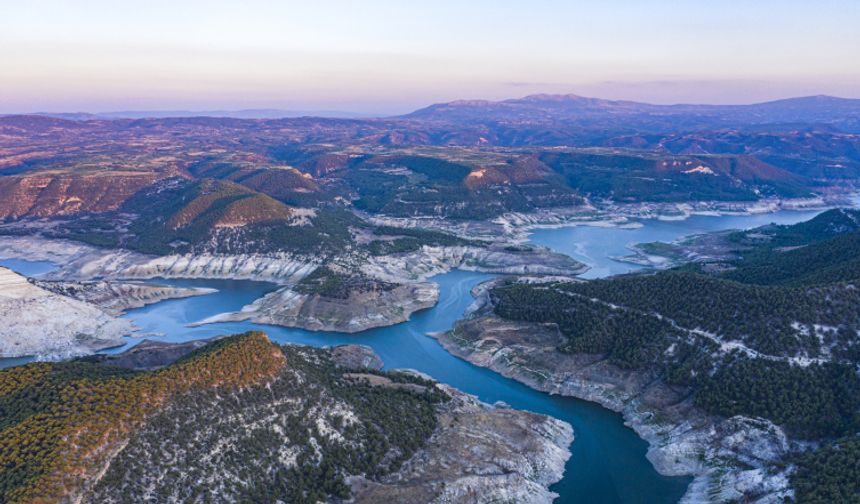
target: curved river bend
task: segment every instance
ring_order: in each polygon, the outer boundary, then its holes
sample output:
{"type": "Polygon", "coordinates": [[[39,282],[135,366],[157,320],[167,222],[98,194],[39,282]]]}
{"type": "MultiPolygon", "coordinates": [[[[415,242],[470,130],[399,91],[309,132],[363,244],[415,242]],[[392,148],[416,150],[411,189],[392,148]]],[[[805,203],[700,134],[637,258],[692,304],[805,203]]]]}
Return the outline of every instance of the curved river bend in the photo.
{"type": "MultiPolygon", "coordinates": [[[[425,333],[448,330],[472,301],[469,289],[493,275],[454,271],[433,278],[440,286],[439,304],[416,315],[409,322],[352,335],[267,326],[245,322],[229,322],[190,328],[185,325],[219,313],[234,311],[277,287],[264,282],[217,280],[157,280],[175,285],[218,288],[218,293],[206,296],[166,301],[131,311],[125,316],[141,328],[141,333],[163,333],[166,341],[184,341],[256,329],[266,331],[273,341],[321,346],[354,343],[369,345],[379,354],[388,368],[413,368],[489,402],[503,401],[513,407],[551,415],[573,424],[575,439],[563,480],[551,488],[561,496],[556,502],[611,503],[676,503],[685,491],[690,478],[660,476],[645,458],[647,444],[623,424],[621,416],[590,402],[545,394],[452,356],[425,333]]],[[[593,267],[585,276],[593,278],[639,269],[636,265],[613,261],[610,257],[626,255],[628,244],[650,241],[669,241],[692,234],[723,229],[753,227],[771,222],[791,223],[809,219],[818,212],[786,212],[749,216],[695,216],[683,221],[644,220],[639,228],[574,227],[536,230],[531,237],[532,242],[566,253],[593,267]]],[[[1,261],[21,273],[33,275],[44,271],[44,265],[1,261]]],[[[127,345],[109,352],[122,351],[138,343],[143,337],[130,338],[127,345]]]]}

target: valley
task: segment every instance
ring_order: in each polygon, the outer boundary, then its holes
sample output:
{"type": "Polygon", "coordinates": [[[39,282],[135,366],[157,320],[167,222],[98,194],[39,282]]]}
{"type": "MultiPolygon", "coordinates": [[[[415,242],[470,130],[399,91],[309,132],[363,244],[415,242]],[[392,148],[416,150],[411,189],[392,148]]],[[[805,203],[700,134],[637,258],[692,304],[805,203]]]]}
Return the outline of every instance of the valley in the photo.
{"type": "Polygon", "coordinates": [[[853,453],[860,385],[857,380],[856,211],[860,150],[852,101],[820,98],[742,107],[654,106],[564,95],[495,102],[453,102],[386,119],[79,118],[0,116],[0,265],[4,265],[0,287],[0,366],[12,392],[0,400],[12,419],[0,439],[26,434],[29,419],[61,413],[53,399],[85,387],[75,414],[56,425],[71,432],[85,418],[95,421],[69,470],[55,455],[72,450],[52,435],[10,459],[3,499],[129,503],[152,495],[168,501],[240,500],[306,502],[574,502],[773,502],[797,496],[814,503],[852,489],[848,469],[833,465],[839,480],[825,491],[813,483],[822,474],[815,464],[834,464],[832,454],[853,453]],[[220,364],[206,357],[199,383],[194,358],[239,351],[220,364]],[[117,403],[98,399],[121,384],[131,384],[117,403]],[[205,369],[213,363],[239,375],[205,369]],[[126,420],[109,427],[118,410],[126,420]]]}

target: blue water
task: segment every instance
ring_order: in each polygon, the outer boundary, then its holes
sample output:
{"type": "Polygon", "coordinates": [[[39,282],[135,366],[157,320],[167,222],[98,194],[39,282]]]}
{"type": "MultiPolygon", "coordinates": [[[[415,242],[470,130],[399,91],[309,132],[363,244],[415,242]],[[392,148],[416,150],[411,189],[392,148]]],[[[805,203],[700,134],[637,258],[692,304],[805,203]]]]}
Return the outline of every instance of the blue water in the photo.
{"type": "Polygon", "coordinates": [[[19,259],[0,259],[0,266],[4,266],[13,270],[22,275],[29,277],[38,277],[57,268],[55,264],[47,261],[31,261],[19,259]]]}
{"type": "MultiPolygon", "coordinates": [[[[574,428],[575,440],[563,480],[551,488],[562,496],[557,502],[610,503],[673,503],[682,496],[690,479],[659,476],[645,457],[647,444],[624,426],[621,416],[589,402],[544,394],[452,356],[425,333],[447,330],[459,318],[472,299],[469,292],[474,285],[492,277],[484,274],[455,271],[432,278],[440,285],[440,302],[433,308],[417,314],[408,322],[391,327],[375,329],[354,335],[308,331],[240,322],[223,323],[190,328],[186,325],[219,313],[235,311],[277,287],[265,282],[210,280],[158,280],[173,285],[211,287],[218,289],[216,294],[163,302],[131,311],[125,316],[141,328],[142,337],[129,338],[126,346],[108,352],[122,351],[157,333],[160,340],[183,341],[258,329],[267,332],[274,341],[320,346],[353,343],[369,345],[381,356],[388,368],[413,368],[489,402],[503,401],[515,408],[547,414],[571,423],[574,428]]],[[[609,257],[629,254],[628,245],[648,241],[671,241],[687,235],[724,229],[753,227],[771,222],[791,223],[809,219],[819,212],[781,212],[757,216],[715,217],[698,216],[682,221],[643,220],[639,229],[605,228],[586,226],[537,230],[531,236],[532,242],[566,253],[592,267],[586,276],[595,278],[639,269],[636,265],[613,261],[609,257]]],[[[0,261],[4,265],[31,276],[50,270],[50,264],[0,261]]],[[[0,367],[23,363],[29,359],[0,360],[0,367]]]]}
{"type": "Polygon", "coordinates": [[[568,255],[590,266],[591,270],[581,276],[585,278],[600,278],[641,269],[640,265],[616,261],[610,258],[631,255],[629,246],[639,243],[659,241],[670,242],[686,236],[729,229],[747,229],[772,223],[783,224],[791,224],[808,220],[818,214],[821,210],[801,211],[790,211],[786,210],[767,214],[732,216],[692,216],[686,220],[664,221],[653,219],[637,220],[643,226],[636,228],[583,226],[549,229],[537,229],[530,234],[530,242],[551,248],[568,255]]]}
{"type": "MultiPolygon", "coordinates": [[[[191,328],[184,326],[217,313],[237,310],[253,299],[271,290],[274,285],[251,281],[161,280],[157,282],[186,286],[207,286],[221,289],[218,293],[194,298],[167,301],[132,311],[126,316],[146,331],[163,332],[167,341],[182,341],[236,333],[254,329],[265,331],[274,341],[318,346],[359,343],[371,346],[384,361],[387,368],[413,368],[430,375],[435,379],[477,396],[487,402],[504,401],[513,407],[551,415],[571,423],[574,427],[575,439],[563,481],[552,488],[562,496],[557,502],[634,503],[676,503],[685,490],[690,478],[669,478],[657,474],[645,457],[647,445],[630,429],[625,427],[619,415],[589,402],[540,393],[516,382],[452,356],[425,333],[445,330],[451,327],[471,301],[470,290],[476,284],[493,276],[471,272],[455,271],[432,278],[440,285],[440,299],[436,307],[414,315],[411,321],[395,326],[370,330],[356,335],[309,331],[241,322],[222,323],[191,328]]],[[[140,338],[129,338],[129,347],[137,344],[140,338]]],[[[117,353],[125,348],[109,350],[117,353]]]]}

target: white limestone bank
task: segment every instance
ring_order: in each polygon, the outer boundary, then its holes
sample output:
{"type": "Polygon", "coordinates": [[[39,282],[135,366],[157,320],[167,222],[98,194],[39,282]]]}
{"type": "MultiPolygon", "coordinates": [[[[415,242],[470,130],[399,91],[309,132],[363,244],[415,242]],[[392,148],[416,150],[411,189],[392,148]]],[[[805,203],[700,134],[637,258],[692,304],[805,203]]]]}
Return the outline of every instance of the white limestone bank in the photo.
{"type": "Polygon", "coordinates": [[[571,276],[581,274],[588,270],[587,266],[565,255],[538,246],[493,244],[487,247],[454,246],[450,247],[425,246],[416,252],[370,257],[361,267],[362,272],[370,276],[393,282],[412,281],[421,281],[453,269],[502,274],[552,275],[571,276]]]}
{"type": "Polygon", "coordinates": [[[107,313],[114,316],[122,315],[128,310],[171,299],[177,299],[210,294],[218,291],[212,288],[180,287],[139,282],[75,281],[45,281],[37,280],[33,283],[39,287],[61,295],[69,297],[95,305],[107,313]]]}
{"type": "Polygon", "coordinates": [[[0,267],[0,358],[28,356],[34,355],[41,358],[57,359],[86,354],[102,349],[122,345],[121,337],[135,331],[131,322],[113,317],[96,307],[84,302],[48,291],[32,284],[24,277],[7,268],[0,267]]]}
{"type": "Polygon", "coordinates": [[[596,201],[573,207],[559,207],[543,209],[528,213],[509,212],[489,221],[472,221],[452,223],[444,219],[431,217],[406,218],[364,215],[368,221],[380,225],[407,228],[427,228],[451,233],[467,238],[476,238],[496,241],[523,242],[527,240],[529,231],[533,229],[577,226],[581,225],[611,227],[637,226],[637,219],[684,220],[695,215],[747,215],[776,212],[783,210],[802,210],[825,209],[840,206],[852,206],[852,199],[857,195],[846,193],[840,193],[814,197],[793,199],[765,198],[754,201],[739,202],[717,201],[696,201],[673,203],[643,203],[627,204],[608,201],[596,201]]]}
{"type": "Polygon", "coordinates": [[[260,299],[236,313],[224,314],[199,322],[204,323],[249,319],[259,323],[351,333],[404,322],[415,312],[434,306],[438,299],[438,286],[424,282],[430,277],[456,268],[489,273],[573,276],[588,270],[587,266],[567,256],[537,246],[493,244],[486,247],[464,246],[441,247],[425,246],[414,252],[379,256],[353,254],[333,259],[348,274],[362,275],[376,282],[396,284],[393,288],[360,290],[341,299],[297,292],[293,287],[319,267],[319,260],[280,253],[271,254],[219,255],[214,254],[150,256],[125,250],[102,249],[74,242],[29,236],[1,236],[0,241],[0,257],[52,261],[59,267],[42,278],[52,281],[58,292],[92,302],[113,313],[168,298],[202,294],[169,287],[155,288],[120,280],[163,278],[188,278],[245,279],[280,283],[285,287],[260,299]]]}
{"type": "Polygon", "coordinates": [[[387,326],[407,321],[413,313],[434,306],[438,300],[439,290],[435,283],[420,283],[400,284],[384,289],[354,290],[346,298],[323,297],[318,294],[303,294],[288,288],[284,288],[263,297],[246,306],[239,312],[216,315],[193,325],[228,321],[249,320],[258,323],[302,328],[317,331],[331,331],[353,333],[377,327],[387,326]]]}
{"type": "Polygon", "coordinates": [[[58,264],[59,268],[44,277],[48,278],[70,280],[115,279],[184,278],[240,279],[289,283],[298,281],[316,268],[318,261],[294,257],[289,254],[265,254],[218,255],[212,254],[152,256],[120,249],[104,249],[66,240],[53,240],[30,236],[1,236],[0,241],[0,258],[8,258],[50,261],[58,264]]]}
{"type": "MultiPolygon", "coordinates": [[[[59,269],[50,273],[44,278],[70,280],[113,279],[187,278],[245,279],[288,284],[297,283],[320,265],[316,258],[299,257],[284,253],[268,254],[219,255],[213,254],[150,256],[125,250],[103,249],[65,240],[52,240],[30,236],[0,236],[0,260],[7,258],[50,261],[59,264],[59,269]]],[[[504,274],[527,274],[573,276],[587,271],[587,266],[565,255],[538,246],[494,244],[487,247],[461,246],[444,247],[426,246],[415,252],[378,256],[361,256],[337,258],[337,262],[355,264],[364,273],[373,278],[400,283],[426,280],[431,276],[455,269],[504,274]]]]}

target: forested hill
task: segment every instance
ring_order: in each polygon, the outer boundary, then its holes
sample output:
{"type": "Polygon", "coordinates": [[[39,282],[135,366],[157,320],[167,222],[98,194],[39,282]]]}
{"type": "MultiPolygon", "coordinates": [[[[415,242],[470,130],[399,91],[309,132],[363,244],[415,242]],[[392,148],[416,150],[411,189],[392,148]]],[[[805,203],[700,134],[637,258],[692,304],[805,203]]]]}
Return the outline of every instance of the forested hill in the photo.
{"type": "MultiPolygon", "coordinates": [[[[160,502],[213,502],[220,501],[313,503],[333,497],[348,498],[350,491],[343,478],[350,473],[378,477],[395,470],[425,442],[436,426],[435,405],[448,397],[425,380],[409,375],[365,370],[353,380],[346,369],[336,368],[330,350],[274,346],[263,333],[252,332],[217,340],[188,352],[173,363],[152,371],[128,368],[137,358],[88,358],[72,362],[28,364],[0,371],[0,502],[17,503],[80,501],[96,503],[115,502],[140,502],[155,494],[160,502]]],[[[181,348],[167,350],[175,358],[181,348]]]]}
{"type": "Polygon", "coordinates": [[[860,432],[860,336],[860,234],[857,210],[832,210],[811,221],[791,226],[770,226],[731,235],[741,252],[740,259],[693,264],[655,273],[633,274],[586,282],[546,284],[507,283],[494,288],[491,293],[495,313],[505,319],[556,324],[565,339],[556,350],[563,354],[599,354],[621,369],[653,372],[669,385],[686,388],[699,408],[713,415],[762,417],[783,428],[792,438],[836,443],[821,454],[800,458],[801,468],[794,476],[800,502],[846,502],[834,496],[857,495],[860,485],[854,466],[845,460],[860,460],[858,443],[849,440],[860,432]],[[824,478],[827,484],[811,484],[824,478]]]}
{"type": "Polygon", "coordinates": [[[407,371],[381,371],[383,364],[370,348],[356,345],[321,348],[273,345],[262,332],[251,333],[183,343],[144,342],[121,354],[102,354],[60,363],[34,363],[0,370],[0,503],[75,502],[94,504],[153,502],[213,503],[218,502],[315,504],[319,502],[445,502],[481,487],[490,500],[552,500],[548,485],[561,479],[572,436],[571,426],[550,417],[485,404],[470,396],[407,371]]]}
{"type": "Polygon", "coordinates": [[[852,209],[835,209],[823,213],[809,221],[791,226],[769,226],[748,231],[735,233],[728,238],[742,248],[742,260],[729,263],[730,270],[722,274],[722,278],[763,285],[811,285],[860,280],[860,211],[852,209]]]}
{"type": "Polygon", "coordinates": [[[142,423],[172,400],[192,391],[219,389],[226,391],[252,387],[274,379],[286,361],[282,353],[261,333],[249,333],[239,336],[220,340],[194,352],[172,365],[152,372],[139,372],[84,362],[35,363],[0,370],[0,502],[23,503],[73,501],[84,493],[93,480],[142,423]]]}

